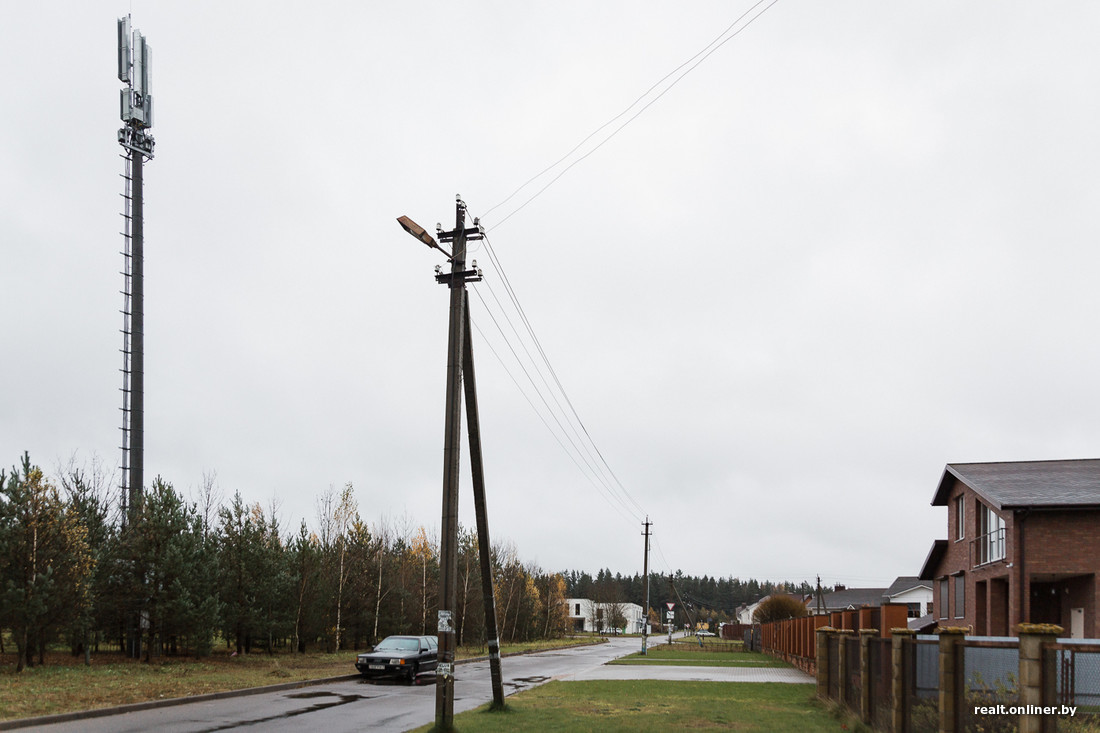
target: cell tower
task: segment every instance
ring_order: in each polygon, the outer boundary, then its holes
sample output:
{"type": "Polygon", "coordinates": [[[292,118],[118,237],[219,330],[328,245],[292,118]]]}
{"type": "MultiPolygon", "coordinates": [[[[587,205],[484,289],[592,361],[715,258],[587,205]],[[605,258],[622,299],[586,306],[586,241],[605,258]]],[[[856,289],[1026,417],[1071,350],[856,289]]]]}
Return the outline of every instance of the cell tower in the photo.
{"type": "Polygon", "coordinates": [[[138,30],[131,31],[131,18],[127,16],[117,20],[118,46],[118,79],[126,85],[120,92],[120,115],[124,125],[118,132],[118,141],[124,150],[120,157],[124,159],[123,225],[124,301],[123,310],[122,425],[122,496],[125,518],[137,506],[143,491],[143,175],[143,160],[153,158],[154,139],[148,132],[153,120],[153,98],[150,92],[150,72],[151,48],[138,30]]]}

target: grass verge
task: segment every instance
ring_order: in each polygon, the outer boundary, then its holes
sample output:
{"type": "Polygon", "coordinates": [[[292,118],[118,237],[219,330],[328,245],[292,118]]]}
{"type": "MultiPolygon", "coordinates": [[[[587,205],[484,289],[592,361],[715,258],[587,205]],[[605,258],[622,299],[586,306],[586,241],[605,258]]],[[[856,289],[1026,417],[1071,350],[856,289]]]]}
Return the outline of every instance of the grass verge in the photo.
{"type": "MultiPolygon", "coordinates": [[[[641,681],[613,681],[551,682],[509,697],[506,710],[489,713],[486,706],[455,716],[455,729],[461,733],[489,733],[521,730],[544,731],[659,731],[663,733],[680,730],[794,731],[807,732],[850,730],[849,725],[834,717],[813,697],[814,685],[765,683],[679,682],[645,680],[641,681]]],[[[425,726],[418,731],[428,731],[432,726],[425,726]]]]}
{"type": "Polygon", "coordinates": [[[648,649],[648,654],[643,656],[640,652],[608,662],[615,665],[655,665],[678,666],[740,667],[786,667],[791,666],[780,660],[757,652],[725,651],[701,651],[697,648],[662,645],[648,649]]]}
{"type": "MultiPolygon", "coordinates": [[[[91,666],[85,667],[82,660],[63,652],[48,652],[44,664],[16,673],[14,654],[0,655],[0,720],[6,720],[94,709],[152,700],[182,697],[283,683],[354,674],[355,650],[333,654],[314,653],[302,654],[281,653],[270,655],[261,653],[232,657],[227,653],[216,653],[206,658],[160,658],[149,663],[128,659],[117,653],[94,654],[91,666]]],[[[600,641],[589,636],[570,639],[501,645],[502,654],[524,653],[600,641]]],[[[487,649],[474,646],[459,648],[457,657],[461,659],[486,655],[487,649]]]]}

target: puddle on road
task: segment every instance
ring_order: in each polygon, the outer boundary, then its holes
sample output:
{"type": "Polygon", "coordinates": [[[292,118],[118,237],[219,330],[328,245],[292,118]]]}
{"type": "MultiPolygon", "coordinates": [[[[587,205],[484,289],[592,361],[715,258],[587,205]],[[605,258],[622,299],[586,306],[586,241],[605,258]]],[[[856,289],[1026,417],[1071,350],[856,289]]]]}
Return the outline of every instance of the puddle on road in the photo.
{"type": "Polygon", "coordinates": [[[237,721],[206,729],[202,733],[212,733],[216,731],[259,725],[279,720],[287,720],[298,716],[320,711],[363,700],[369,699],[373,696],[353,694],[342,694],[325,691],[309,691],[285,694],[286,698],[302,699],[336,698],[329,702],[319,702],[305,708],[292,710],[279,714],[254,719],[237,721]]]}
{"type": "Polygon", "coordinates": [[[518,678],[513,678],[503,683],[505,685],[517,689],[530,685],[540,684],[552,678],[545,676],[530,676],[532,677],[518,678]]]}

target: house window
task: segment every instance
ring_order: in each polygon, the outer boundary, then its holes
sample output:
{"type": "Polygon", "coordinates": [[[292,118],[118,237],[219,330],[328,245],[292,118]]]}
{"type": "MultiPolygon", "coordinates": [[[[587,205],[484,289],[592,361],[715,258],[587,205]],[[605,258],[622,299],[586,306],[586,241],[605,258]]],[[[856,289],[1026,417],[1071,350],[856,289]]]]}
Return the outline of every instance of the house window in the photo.
{"type": "Polygon", "coordinates": [[[940,581],[940,596],[939,600],[940,604],[940,618],[948,618],[949,598],[948,592],[949,586],[949,580],[945,578],[940,581]]]}
{"type": "Polygon", "coordinates": [[[965,575],[957,575],[955,581],[954,614],[955,618],[963,618],[965,614],[965,575]]]}
{"type": "Polygon", "coordinates": [[[955,536],[957,541],[965,538],[965,497],[961,494],[954,499],[955,536]]]}
{"type": "Polygon", "coordinates": [[[574,615],[576,616],[580,616],[581,614],[581,605],[582,604],[579,603],[575,604],[575,611],[574,615]]]}
{"type": "Polygon", "coordinates": [[[977,552],[978,564],[983,564],[1005,559],[1005,524],[1003,518],[991,508],[983,503],[978,503],[978,543],[977,552]]]}
{"type": "Polygon", "coordinates": [[[914,603],[907,603],[907,614],[908,618],[919,618],[921,615],[921,604],[918,602],[914,603]]]}

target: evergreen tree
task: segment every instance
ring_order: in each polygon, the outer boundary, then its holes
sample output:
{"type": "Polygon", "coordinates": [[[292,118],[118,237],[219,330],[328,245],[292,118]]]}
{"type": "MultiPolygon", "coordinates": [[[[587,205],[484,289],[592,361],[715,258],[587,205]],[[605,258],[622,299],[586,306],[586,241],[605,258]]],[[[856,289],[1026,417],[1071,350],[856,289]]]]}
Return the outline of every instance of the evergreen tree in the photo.
{"type": "Polygon", "coordinates": [[[94,567],[94,558],[87,542],[87,531],[74,510],[63,503],[56,488],[46,480],[40,468],[31,465],[29,455],[24,453],[21,473],[13,467],[10,475],[0,470],[0,626],[11,628],[17,649],[17,673],[33,662],[33,651],[37,648],[39,664],[43,662],[45,645],[58,630],[74,623],[87,611],[89,601],[87,584],[94,567]]]}

